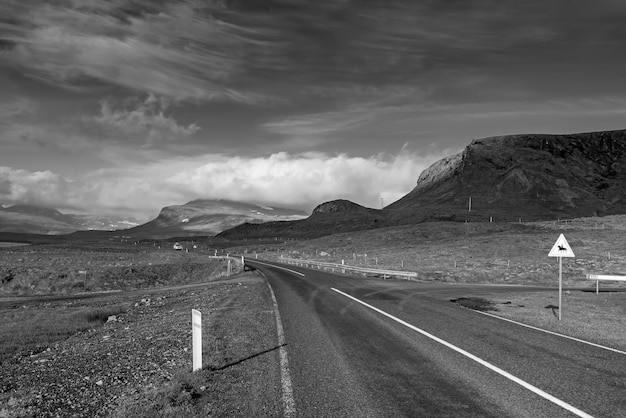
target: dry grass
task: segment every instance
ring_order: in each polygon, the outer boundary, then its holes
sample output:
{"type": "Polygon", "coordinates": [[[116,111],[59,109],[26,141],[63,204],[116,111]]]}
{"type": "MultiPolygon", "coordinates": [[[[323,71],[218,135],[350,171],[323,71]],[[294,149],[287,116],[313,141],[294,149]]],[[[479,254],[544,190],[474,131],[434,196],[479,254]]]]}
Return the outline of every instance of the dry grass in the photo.
{"type": "Polygon", "coordinates": [[[537,327],[621,350],[626,352],[626,292],[601,292],[597,295],[590,291],[565,291],[562,297],[562,304],[561,321],[558,320],[558,292],[537,292],[517,293],[491,295],[487,293],[475,296],[490,301],[497,310],[494,314],[506,318],[537,327]]]}
{"type": "Polygon", "coordinates": [[[39,308],[16,307],[7,309],[0,309],[0,364],[9,359],[21,355],[32,355],[44,350],[54,343],[65,339],[78,332],[97,327],[105,323],[109,316],[124,313],[129,308],[128,304],[120,304],[116,303],[110,306],[88,307],[46,306],[39,308]]]}
{"type": "Polygon", "coordinates": [[[278,384],[278,375],[272,376],[273,372],[277,373],[275,352],[277,348],[274,314],[265,282],[259,280],[252,286],[230,288],[228,292],[216,296],[210,310],[203,312],[203,368],[196,372],[181,370],[165,384],[143,392],[133,400],[128,399],[118,406],[113,416],[126,418],[141,417],[184,417],[277,415],[280,407],[271,396],[274,385],[278,384]]]}
{"type": "MultiPolygon", "coordinates": [[[[548,253],[561,232],[565,235],[577,258],[563,260],[563,279],[566,286],[593,286],[592,282],[586,279],[586,274],[626,274],[626,236],[621,228],[602,227],[601,223],[595,228],[595,220],[590,220],[584,227],[571,229],[572,223],[549,224],[431,223],[364,231],[348,234],[340,234],[307,241],[285,243],[273,247],[263,246],[239,247],[240,252],[259,253],[259,257],[268,258],[292,257],[347,264],[417,272],[419,280],[455,283],[490,283],[558,285],[558,259],[548,257],[548,253]]],[[[611,225],[617,225],[617,220],[613,219],[611,225]]]]}
{"type": "Polygon", "coordinates": [[[94,291],[126,289],[137,289],[204,281],[223,277],[226,272],[226,262],[208,258],[206,254],[199,251],[174,251],[169,244],[161,246],[146,244],[121,243],[115,244],[82,245],[77,244],[73,245],[50,244],[5,248],[0,248],[0,295],[21,295],[66,294],[94,291]]]}

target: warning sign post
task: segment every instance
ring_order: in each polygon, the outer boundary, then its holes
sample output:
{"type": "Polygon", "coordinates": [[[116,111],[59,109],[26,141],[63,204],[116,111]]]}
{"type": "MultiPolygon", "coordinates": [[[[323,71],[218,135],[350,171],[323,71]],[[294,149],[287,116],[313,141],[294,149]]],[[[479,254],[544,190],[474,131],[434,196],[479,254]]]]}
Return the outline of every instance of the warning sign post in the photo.
{"type": "Polygon", "coordinates": [[[559,261],[559,313],[558,318],[560,322],[562,315],[562,257],[569,257],[574,258],[575,256],[572,250],[563,234],[560,235],[548,255],[550,257],[558,257],[559,261]]]}

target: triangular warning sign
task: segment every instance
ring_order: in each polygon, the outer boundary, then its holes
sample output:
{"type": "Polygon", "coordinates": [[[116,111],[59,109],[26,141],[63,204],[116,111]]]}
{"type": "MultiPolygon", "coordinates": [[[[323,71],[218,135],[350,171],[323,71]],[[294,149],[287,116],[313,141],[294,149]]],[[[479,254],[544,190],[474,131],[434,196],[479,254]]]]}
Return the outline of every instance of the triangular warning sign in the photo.
{"type": "Polygon", "coordinates": [[[574,253],[568,243],[563,234],[560,235],[551,250],[548,256],[551,257],[575,257],[574,253]]]}

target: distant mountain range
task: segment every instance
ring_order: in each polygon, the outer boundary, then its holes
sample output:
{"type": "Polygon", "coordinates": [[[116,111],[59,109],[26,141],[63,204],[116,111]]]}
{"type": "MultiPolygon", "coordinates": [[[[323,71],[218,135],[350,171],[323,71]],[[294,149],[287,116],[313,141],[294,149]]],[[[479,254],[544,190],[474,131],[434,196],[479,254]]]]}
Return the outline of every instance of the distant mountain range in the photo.
{"type": "Polygon", "coordinates": [[[404,197],[381,210],[368,209],[347,201],[327,202],[317,207],[308,219],[286,223],[270,223],[259,225],[245,224],[223,232],[218,236],[231,239],[273,237],[310,238],[342,232],[432,221],[447,221],[512,222],[609,215],[626,213],[626,130],[564,135],[511,135],[474,140],[461,153],[444,158],[421,173],[414,189],[404,197]]]}
{"type": "Polygon", "coordinates": [[[118,217],[64,214],[55,209],[24,205],[16,205],[0,209],[0,232],[9,232],[50,235],[69,234],[78,231],[96,230],[101,231],[123,231],[123,235],[140,238],[166,238],[174,236],[204,235],[212,236],[224,230],[245,222],[257,223],[280,220],[293,220],[306,218],[307,214],[302,211],[264,206],[225,200],[196,200],[182,205],[170,206],[163,208],[157,218],[141,225],[134,221],[118,217]]]}
{"type": "Polygon", "coordinates": [[[381,210],[367,208],[346,200],[338,200],[324,203],[315,208],[309,218],[305,212],[224,200],[196,200],[183,205],[165,207],[154,220],[134,227],[126,220],[62,214],[54,209],[14,206],[0,210],[0,232],[10,231],[46,234],[70,233],[79,229],[124,229],[124,236],[140,238],[164,238],[195,235],[216,235],[229,239],[256,238],[310,238],[337,233],[430,221],[517,222],[619,214],[626,214],[626,130],[563,135],[512,135],[473,140],[461,153],[441,159],[420,174],[415,188],[404,197],[381,210]]]}
{"type": "Polygon", "coordinates": [[[66,234],[74,232],[78,230],[109,230],[124,229],[138,225],[136,221],[120,217],[110,216],[79,214],[64,214],[55,209],[26,205],[12,205],[14,206],[0,208],[0,232],[11,232],[50,235],[66,234]]]}
{"type": "Polygon", "coordinates": [[[226,200],[194,200],[183,205],[169,206],[162,209],[157,218],[142,225],[124,231],[124,235],[155,238],[166,238],[176,236],[213,235],[246,222],[254,224],[273,221],[287,221],[303,219],[307,217],[307,213],[302,211],[226,200]]]}

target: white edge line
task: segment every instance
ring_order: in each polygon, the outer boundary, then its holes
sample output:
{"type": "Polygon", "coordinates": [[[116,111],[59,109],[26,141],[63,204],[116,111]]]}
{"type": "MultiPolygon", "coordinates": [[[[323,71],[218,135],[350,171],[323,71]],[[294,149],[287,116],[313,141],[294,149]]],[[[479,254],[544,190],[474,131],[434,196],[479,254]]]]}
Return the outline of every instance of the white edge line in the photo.
{"type": "Polygon", "coordinates": [[[271,267],[277,268],[280,269],[299,275],[304,277],[306,275],[305,274],[300,272],[283,267],[265,263],[256,260],[252,260],[253,263],[256,263],[271,267]]]}
{"type": "Polygon", "coordinates": [[[525,327],[539,331],[557,336],[564,338],[570,339],[575,341],[593,346],[599,348],[626,355],[626,352],[616,349],[598,344],[566,335],[544,329],[526,324],[513,320],[482,311],[472,310],[478,313],[492,317],[498,319],[516,324],[525,327]]]}
{"type": "Polygon", "coordinates": [[[532,385],[472,354],[464,350],[402,320],[386,312],[381,310],[335,288],[330,289],[385,316],[435,341],[471,359],[514,382],[542,397],[550,401],[580,417],[589,418],[593,418],[593,416],[588,414],[532,385]]]}
{"type": "Polygon", "coordinates": [[[283,409],[285,417],[291,417],[295,416],[296,411],[291,379],[289,369],[287,352],[285,346],[285,339],[284,332],[276,298],[271,286],[263,274],[264,273],[259,272],[264,278],[269,289],[273,304],[275,316],[278,339],[280,368],[282,393],[283,409]]]}

